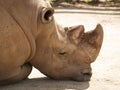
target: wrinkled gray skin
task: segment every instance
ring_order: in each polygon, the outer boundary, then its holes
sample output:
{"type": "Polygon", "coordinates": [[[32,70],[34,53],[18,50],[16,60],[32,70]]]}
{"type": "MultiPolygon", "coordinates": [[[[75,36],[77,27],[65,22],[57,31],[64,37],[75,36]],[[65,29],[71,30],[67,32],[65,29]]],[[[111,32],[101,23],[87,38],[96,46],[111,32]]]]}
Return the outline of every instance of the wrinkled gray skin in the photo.
{"type": "Polygon", "coordinates": [[[80,81],[89,81],[92,74],[90,64],[95,60],[99,53],[102,44],[103,36],[103,32],[102,28],[100,24],[97,25],[96,29],[85,33],[83,25],[80,25],[72,27],[62,27],[58,25],[55,21],[53,16],[54,10],[46,0],[0,0],[0,54],[0,85],[12,83],[17,82],[26,78],[31,73],[32,67],[33,66],[39,70],[41,72],[51,78],[56,79],[68,79],[80,81]]]}

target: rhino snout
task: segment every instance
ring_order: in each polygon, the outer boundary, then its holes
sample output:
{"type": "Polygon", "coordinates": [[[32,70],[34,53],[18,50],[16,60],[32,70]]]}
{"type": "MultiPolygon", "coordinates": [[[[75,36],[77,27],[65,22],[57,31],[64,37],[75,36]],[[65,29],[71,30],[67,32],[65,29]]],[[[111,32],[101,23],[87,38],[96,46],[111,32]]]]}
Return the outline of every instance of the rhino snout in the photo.
{"type": "Polygon", "coordinates": [[[78,76],[72,78],[73,80],[78,81],[90,81],[91,75],[92,77],[92,72],[88,71],[89,72],[80,72],[78,76]]]}

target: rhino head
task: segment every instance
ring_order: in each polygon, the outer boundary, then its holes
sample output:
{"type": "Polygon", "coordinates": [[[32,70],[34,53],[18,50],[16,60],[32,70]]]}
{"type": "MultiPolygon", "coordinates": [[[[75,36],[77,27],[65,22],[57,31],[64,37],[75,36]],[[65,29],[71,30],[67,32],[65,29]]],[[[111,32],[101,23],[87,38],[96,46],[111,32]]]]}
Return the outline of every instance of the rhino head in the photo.
{"type": "Polygon", "coordinates": [[[47,76],[54,79],[70,79],[80,81],[85,81],[90,80],[91,74],[92,76],[91,66],[90,66],[93,61],[95,61],[98,55],[102,44],[103,38],[103,32],[102,27],[99,23],[94,30],[87,32],[84,31],[84,27],[85,26],[81,25],[70,27],[62,27],[55,22],[53,14],[54,14],[54,10],[50,7],[45,7],[40,10],[40,15],[38,18],[38,32],[36,38],[36,51],[34,56],[30,62],[30,63],[35,67],[41,72],[47,76]]]}

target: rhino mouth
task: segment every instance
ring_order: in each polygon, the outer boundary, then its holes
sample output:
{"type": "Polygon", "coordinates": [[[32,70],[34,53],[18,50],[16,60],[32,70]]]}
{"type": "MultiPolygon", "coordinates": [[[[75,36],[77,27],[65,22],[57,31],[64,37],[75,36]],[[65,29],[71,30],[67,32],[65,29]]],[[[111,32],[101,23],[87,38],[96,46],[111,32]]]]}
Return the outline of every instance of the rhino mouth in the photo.
{"type": "Polygon", "coordinates": [[[72,80],[79,81],[90,81],[92,74],[93,73],[80,73],[78,76],[74,77],[72,77],[72,80]]]}

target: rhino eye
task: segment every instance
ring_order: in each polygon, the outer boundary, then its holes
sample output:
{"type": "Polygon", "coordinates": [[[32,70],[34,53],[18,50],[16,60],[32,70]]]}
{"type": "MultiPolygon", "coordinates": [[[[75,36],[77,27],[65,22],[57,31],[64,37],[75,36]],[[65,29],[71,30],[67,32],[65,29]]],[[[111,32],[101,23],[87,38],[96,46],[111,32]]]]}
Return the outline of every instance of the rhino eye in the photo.
{"type": "Polygon", "coordinates": [[[59,52],[58,54],[62,56],[67,54],[64,50],[63,52],[59,52]]]}
{"type": "Polygon", "coordinates": [[[43,8],[42,13],[42,22],[45,23],[49,23],[53,20],[53,16],[54,10],[51,8],[43,8]]]}

